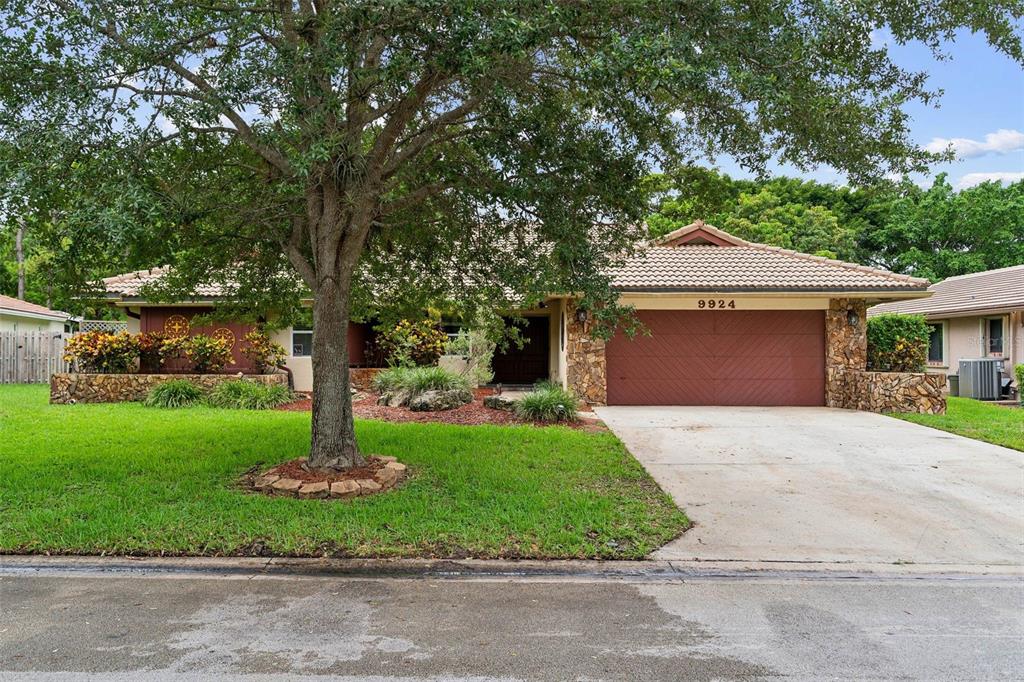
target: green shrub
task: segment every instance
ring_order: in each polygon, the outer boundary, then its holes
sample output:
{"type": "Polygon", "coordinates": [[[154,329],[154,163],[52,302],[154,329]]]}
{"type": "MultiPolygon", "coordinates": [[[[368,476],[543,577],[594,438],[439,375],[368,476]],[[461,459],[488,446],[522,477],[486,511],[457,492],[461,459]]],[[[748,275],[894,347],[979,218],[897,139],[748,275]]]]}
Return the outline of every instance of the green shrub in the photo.
{"type": "Polygon", "coordinates": [[[423,320],[414,323],[408,320],[402,320],[394,327],[381,330],[379,345],[386,354],[387,362],[392,366],[427,366],[435,364],[443,352],[447,341],[447,336],[432,320],[423,320]]]}
{"type": "Polygon", "coordinates": [[[486,328],[474,328],[469,331],[460,330],[455,338],[449,340],[445,347],[445,354],[463,357],[468,364],[465,374],[475,385],[482,385],[491,382],[494,376],[492,368],[493,355],[496,349],[496,343],[488,336],[486,328]]]}
{"type": "Polygon", "coordinates": [[[1024,364],[1017,364],[1014,369],[1016,380],[1018,395],[1021,404],[1024,405],[1024,364]]]}
{"type": "Polygon", "coordinates": [[[78,371],[108,373],[122,373],[131,372],[135,370],[140,351],[138,337],[127,332],[113,333],[98,331],[92,331],[74,335],[66,344],[64,352],[64,361],[74,363],[78,371]]]}
{"type": "Polygon", "coordinates": [[[469,380],[465,377],[439,367],[392,367],[379,372],[373,379],[373,389],[382,394],[402,391],[408,393],[410,398],[415,397],[427,391],[440,390],[470,389],[469,380]]]}
{"type": "Polygon", "coordinates": [[[226,339],[212,337],[204,334],[197,334],[188,338],[187,344],[185,348],[185,355],[191,363],[195,372],[200,373],[206,373],[217,372],[232,361],[232,346],[226,339]]]}
{"type": "Polygon", "coordinates": [[[869,319],[867,325],[868,369],[876,371],[899,372],[923,372],[926,364],[931,329],[922,315],[883,314],[869,319]]]}
{"type": "Polygon", "coordinates": [[[181,379],[176,379],[159,384],[150,390],[144,402],[145,406],[168,408],[186,407],[199,403],[203,397],[203,392],[199,387],[187,380],[181,379]]]}
{"type": "Polygon", "coordinates": [[[577,420],[577,398],[572,392],[565,389],[559,385],[548,382],[541,382],[531,391],[518,400],[515,405],[515,415],[521,419],[545,422],[570,422],[577,420]]]}
{"type": "Polygon", "coordinates": [[[280,384],[264,384],[242,380],[229,380],[216,385],[207,398],[207,403],[213,407],[236,409],[270,409],[289,402],[294,398],[288,388],[280,384]]]}
{"type": "Polygon", "coordinates": [[[257,372],[264,373],[283,364],[287,355],[285,349],[279,344],[271,340],[265,330],[255,328],[244,336],[245,344],[242,349],[242,353],[252,361],[257,372]]]}

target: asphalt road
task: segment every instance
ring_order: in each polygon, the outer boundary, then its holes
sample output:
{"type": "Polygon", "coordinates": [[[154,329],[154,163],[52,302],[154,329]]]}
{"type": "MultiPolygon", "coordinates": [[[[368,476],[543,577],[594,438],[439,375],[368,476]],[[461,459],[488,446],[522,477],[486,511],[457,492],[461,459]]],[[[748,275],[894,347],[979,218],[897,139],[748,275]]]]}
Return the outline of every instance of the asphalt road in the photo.
{"type": "Polygon", "coordinates": [[[1019,577],[835,577],[777,574],[681,578],[656,574],[597,578],[581,576],[442,578],[296,576],[182,571],[117,573],[14,570],[0,562],[0,680],[65,680],[264,679],[316,674],[320,679],[599,680],[824,679],[1024,679],[1024,584],[1019,577]]]}

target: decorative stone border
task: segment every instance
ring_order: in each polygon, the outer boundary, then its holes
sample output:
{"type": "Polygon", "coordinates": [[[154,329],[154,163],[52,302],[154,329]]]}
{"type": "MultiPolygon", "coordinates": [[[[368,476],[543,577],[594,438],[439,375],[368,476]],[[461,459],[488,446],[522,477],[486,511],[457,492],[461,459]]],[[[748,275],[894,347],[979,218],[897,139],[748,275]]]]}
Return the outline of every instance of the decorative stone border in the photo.
{"type": "Polygon", "coordinates": [[[153,386],[173,380],[188,380],[207,392],[218,384],[226,381],[239,379],[268,385],[279,384],[287,386],[288,379],[285,373],[259,375],[233,374],[113,374],[88,373],[54,373],[50,381],[50,404],[133,402],[144,400],[153,386]]]}
{"type": "Polygon", "coordinates": [[[277,465],[257,476],[243,479],[243,484],[257,492],[270,495],[292,497],[307,499],[347,499],[381,493],[395,487],[407,477],[407,466],[391,456],[374,456],[367,459],[372,463],[381,465],[374,472],[371,478],[312,481],[305,481],[278,474],[277,470],[288,463],[277,465]]]}

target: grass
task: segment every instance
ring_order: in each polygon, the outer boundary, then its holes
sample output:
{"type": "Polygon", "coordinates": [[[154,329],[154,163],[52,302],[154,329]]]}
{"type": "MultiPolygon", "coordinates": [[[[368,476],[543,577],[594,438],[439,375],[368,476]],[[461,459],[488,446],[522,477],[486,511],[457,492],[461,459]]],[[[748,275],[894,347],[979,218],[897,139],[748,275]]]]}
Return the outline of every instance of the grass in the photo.
{"type": "Polygon", "coordinates": [[[238,477],[253,467],[261,469],[305,454],[309,432],[309,413],[280,411],[252,412],[199,407],[153,410],[138,404],[88,405],[48,405],[45,386],[0,386],[0,552],[94,554],[246,555],[258,552],[302,556],[429,557],[640,558],[679,534],[689,522],[611,433],[585,433],[561,427],[513,427],[357,422],[357,437],[364,452],[396,456],[410,467],[412,477],[398,489],[385,494],[343,502],[269,497],[247,493],[233,486],[238,477]]]}
{"type": "Polygon", "coordinates": [[[469,391],[470,387],[468,379],[440,367],[430,366],[426,367],[391,367],[380,372],[373,378],[374,389],[381,393],[391,391],[402,390],[407,392],[414,397],[431,390],[451,390],[460,389],[469,391]]]}
{"type": "Polygon", "coordinates": [[[577,420],[577,406],[578,400],[574,394],[558,385],[545,384],[536,387],[515,402],[515,413],[521,419],[552,423],[563,421],[571,422],[577,420]]]}
{"type": "Polygon", "coordinates": [[[950,397],[948,400],[947,413],[943,415],[897,414],[889,415],[894,417],[979,440],[1014,449],[1024,451],[1024,409],[1004,407],[966,398],[950,397]]]}
{"type": "Polygon", "coordinates": [[[207,404],[214,407],[237,409],[268,410],[291,401],[295,398],[287,387],[279,384],[268,385],[242,380],[231,380],[217,384],[210,392],[206,399],[207,404]]]}

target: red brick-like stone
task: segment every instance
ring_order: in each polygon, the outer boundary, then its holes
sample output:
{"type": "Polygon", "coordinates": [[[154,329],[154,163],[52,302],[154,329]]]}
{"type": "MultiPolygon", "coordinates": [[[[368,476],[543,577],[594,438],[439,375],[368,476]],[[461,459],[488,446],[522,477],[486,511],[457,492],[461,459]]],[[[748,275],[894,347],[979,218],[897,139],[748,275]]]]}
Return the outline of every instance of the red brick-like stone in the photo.
{"type": "Polygon", "coordinates": [[[261,489],[270,488],[272,484],[279,480],[280,476],[273,474],[268,474],[256,478],[254,482],[254,488],[261,489]]]}
{"type": "Polygon", "coordinates": [[[382,491],[382,486],[377,481],[370,479],[360,479],[356,481],[360,488],[360,495],[367,495],[382,491]]]}
{"type": "Polygon", "coordinates": [[[296,492],[302,485],[302,481],[296,479],[284,478],[274,482],[271,487],[275,490],[283,492],[296,492]]]}
{"type": "Polygon", "coordinates": [[[329,495],[330,485],[328,481],[320,481],[316,482],[311,482],[303,484],[298,491],[301,496],[314,497],[323,497],[329,495]]]}
{"type": "Polygon", "coordinates": [[[330,493],[332,497],[348,498],[360,495],[360,486],[356,481],[350,480],[343,480],[332,483],[330,487],[330,493]]]}

